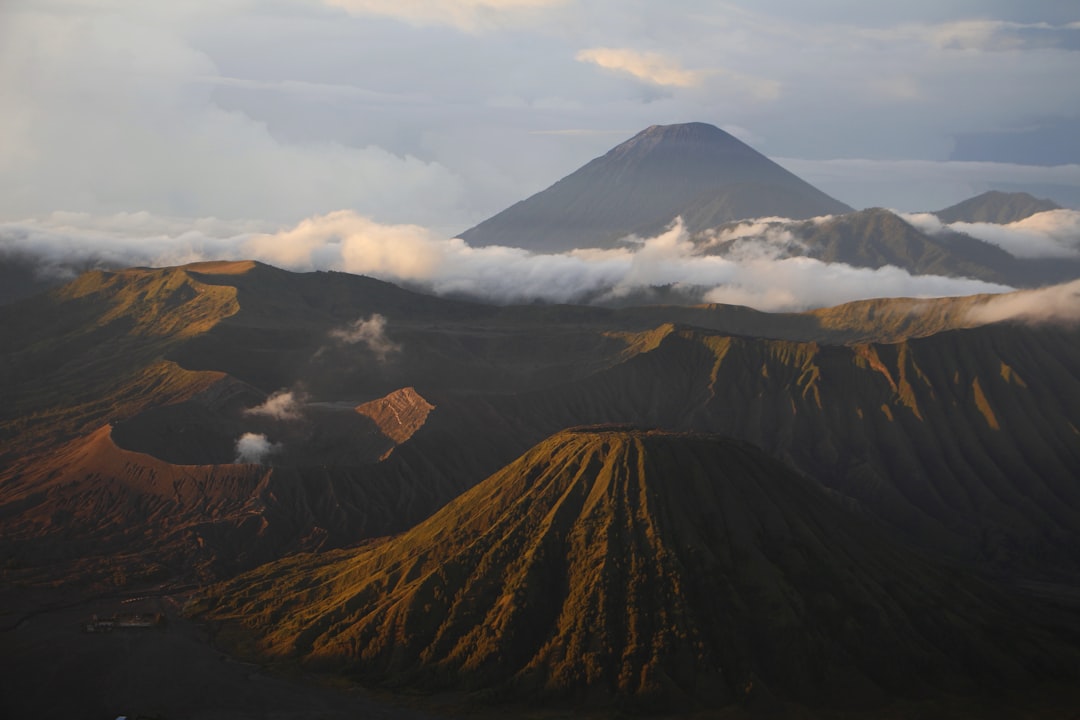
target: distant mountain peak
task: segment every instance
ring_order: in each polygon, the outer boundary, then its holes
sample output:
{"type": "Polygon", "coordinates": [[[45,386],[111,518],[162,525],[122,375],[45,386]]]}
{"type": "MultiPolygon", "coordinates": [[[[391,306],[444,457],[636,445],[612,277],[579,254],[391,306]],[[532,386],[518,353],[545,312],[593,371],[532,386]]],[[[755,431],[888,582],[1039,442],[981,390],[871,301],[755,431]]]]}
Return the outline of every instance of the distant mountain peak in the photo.
{"type": "Polygon", "coordinates": [[[732,141],[741,142],[731,134],[714,125],[701,122],[691,122],[678,124],[660,125],[651,125],[623,144],[627,144],[644,139],[659,139],[669,141],[683,141],[687,140],[702,141],[732,141]]]}
{"type": "Polygon", "coordinates": [[[775,216],[803,219],[821,215],[851,212],[851,208],[818,190],[725,131],[704,122],[690,123],[650,126],[536,195],[516,204],[459,235],[472,246],[507,245],[542,252],[557,252],[586,247],[614,247],[627,235],[649,236],[660,232],[679,216],[689,231],[695,232],[742,219],[775,216]]]}
{"type": "Polygon", "coordinates": [[[612,149],[605,157],[617,157],[622,155],[688,151],[709,155],[718,153],[735,154],[747,157],[756,157],[768,161],[765,157],[729,133],[713,125],[700,122],[666,125],[653,125],[612,149]]]}
{"type": "Polygon", "coordinates": [[[964,222],[986,222],[998,224],[1007,224],[1024,219],[1040,212],[1061,209],[1053,200],[1037,198],[1025,192],[1005,192],[992,190],[933,213],[945,223],[964,222]]]}

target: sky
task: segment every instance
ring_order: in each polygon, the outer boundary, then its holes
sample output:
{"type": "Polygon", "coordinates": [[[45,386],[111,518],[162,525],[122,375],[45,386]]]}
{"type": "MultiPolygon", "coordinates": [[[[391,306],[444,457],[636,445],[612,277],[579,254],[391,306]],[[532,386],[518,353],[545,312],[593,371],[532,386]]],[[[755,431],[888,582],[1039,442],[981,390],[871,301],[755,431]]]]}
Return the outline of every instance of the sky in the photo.
{"type": "Polygon", "coordinates": [[[891,4],[833,0],[760,0],[742,2],[627,0],[193,0],[177,4],[120,0],[2,0],[0,15],[0,222],[147,239],[217,226],[217,237],[288,231],[306,220],[344,212],[390,227],[417,227],[446,239],[541,189],[652,124],[703,121],[722,127],[834,197],[856,207],[884,206],[908,212],[939,209],[991,188],[1026,189],[1069,206],[1080,203],[1080,7],[1060,0],[915,0],[891,4]]]}

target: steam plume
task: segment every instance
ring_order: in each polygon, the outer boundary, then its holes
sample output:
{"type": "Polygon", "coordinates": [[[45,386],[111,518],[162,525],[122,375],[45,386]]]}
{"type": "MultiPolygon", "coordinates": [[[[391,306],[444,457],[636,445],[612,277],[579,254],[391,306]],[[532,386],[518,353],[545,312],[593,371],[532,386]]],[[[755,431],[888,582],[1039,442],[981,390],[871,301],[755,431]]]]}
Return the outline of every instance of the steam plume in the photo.
{"type": "Polygon", "coordinates": [[[336,329],[330,332],[331,337],[348,344],[364,343],[380,362],[385,360],[389,354],[399,352],[401,347],[389,339],[385,334],[386,320],[384,316],[377,313],[366,319],[360,318],[344,328],[336,329]]]}
{"type": "Polygon", "coordinates": [[[260,405],[244,410],[244,414],[270,417],[278,420],[287,421],[299,420],[302,416],[302,406],[300,401],[292,391],[280,390],[268,397],[266,401],[260,405]]]}
{"type": "Polygon", "coordinates": [[[236,443],[236,456],[234,462],[240,464],[262,464],[271,455],[280,451],[284,447],[278,443],[271,443],[265,434],[249,433],[242,434],[236,443]]]}

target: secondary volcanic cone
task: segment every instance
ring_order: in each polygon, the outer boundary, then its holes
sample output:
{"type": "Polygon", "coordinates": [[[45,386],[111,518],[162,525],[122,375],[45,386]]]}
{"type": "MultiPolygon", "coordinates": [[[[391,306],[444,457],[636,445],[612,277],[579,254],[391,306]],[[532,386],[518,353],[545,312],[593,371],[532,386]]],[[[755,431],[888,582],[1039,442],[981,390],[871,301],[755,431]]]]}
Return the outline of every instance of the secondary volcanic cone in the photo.
{"type": "Polygon", "coordinates": [[[262,657],[297,657],[310,667],[343,672],[382,684],[512,691],[512,697],[544,696],[639,705],[672,701],[715,706],[770,695],[806,703],[844,704],[900,694],[975,692],[991,683],[1027,683],[1035,672],[1054,673],[1062,656],[1051,636],[1018,619],[1023,613],[979,582],[898,547],[819,488],[752,446],[710,436],[603,427],[564,431],[546,440],[409,532],[369,548],[287,558],[215,587],[201,604],[210,618],[245,624],[245,644],[262,657]]]}

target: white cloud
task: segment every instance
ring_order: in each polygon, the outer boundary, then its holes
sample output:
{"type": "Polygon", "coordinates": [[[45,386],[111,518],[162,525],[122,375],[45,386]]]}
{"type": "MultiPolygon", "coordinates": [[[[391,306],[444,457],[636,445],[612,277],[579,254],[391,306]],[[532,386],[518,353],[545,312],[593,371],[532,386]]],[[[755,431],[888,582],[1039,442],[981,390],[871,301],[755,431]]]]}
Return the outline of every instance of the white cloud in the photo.
{"type": "MultiPolygon", "coordinates": [[[[652,286],[676,285],[690,292],[708,293],[709,300],[746,303],[765,310],[794,310],[868,297],[953,295],[1000,292],[1010,288],[966,279],[911,275],[897,268],[863,269],[792,256],[798,246],[778,218],[740,224],[714,232],[703,242],[691,237],[680,222],[653,238],[633,239],[620,249],[578,251],[540,256],[521,249],[495,246],[472,248],[459,238],[447,239],[420,227],[383,225],[351,212],[343,211],[309,219],[281,232],[215,238],[199,235],[197,244],[188,233],[145,240],[116,231],[110,235],[98,228],[83,234],[56,235],[37,225],[35,234],[13,235],[12,228],[25,230],[25,225],[0,225],[0,247],[43,255],[53,262],[72,244],[85,254],[98,244],[117,261],[129,250],[149,264],[161,264],[144,259],[156,252],[163,257],[185,256],[185,260],[253,258],[293,270],[339,270],[422,286],[437,294],[468,293],[499,303],[532,301],[573,302],[602,297],[621,297],[652,286]],[[725,257],[715,254],[719,243],[727,242],[725,257]]],[[[385,321],[374,315],[341,330],[338,339],[367,342],[376,354],[392,352],[392,343],[385,338],[385,321]]]]}
{"type": "Polygon", "coordinates": [[[921,231],[936,234],[946,231],[960,232],[992,244],[1019,258],[1080,258],[1080,211],[1063,209],[1041,212],[1009,224],[959,222],[946,224],[930,213],[898,214],[921,231]]]}
{"type": "Polygon", "coordinates": [[[303,411],[301,399],[292,391],[280,390],[269,396],[265,402],[255,407],[244,409],[244,415],[251,415],[264,416],[283,421],[292,421],[299,420],[302,416],[303,411]]]}
{"type": "Polygon", "coordinates": [[[392,221],[409,216],[436,222],[440,216],[452,215],[460,195],[460,179],[440,164],[405,153],[399,156],[374,145],[354,145],[330,138],[301,142],[285,140],[269,131],[267,124],[236,110],[226,110],[215,101],[213,78],[225,82],[212,57],[197,49],[164,20],[148,14],[112,12],[92,9],[62,11],[47,5],[39,12],[16,12],[0,17],[0,23],[10,23],[0,45],[0,172],[0,217],[11,218],[63,209],[103,214],[142,208],[161,215],[198,214],[294,222],[312,213],[349,206],[392,221]],[[419,196],[428,199],[421,208],[414,202],[419,196]]]}
{"type": "Polygon", "coordinates": [[[1071,25],[1056,26],[1046,23],[1020,23],[990,20],[964,20],[926,27],[924,31],[928,40],[937,47],[948,50],[999,52],[1019,51],[1030,49],[1067,47],[1079,39],[1080,32],[1071,25]]]}
{"type": "Polygon", "coordinates": [[[663,86],[688,87],[699,85],[707,75],[707,71],[683,69],[675,59],[656,52],[642,52],[627,48],[595,47],[579,51],[575,58],[580,61],[592,63],[602,68],[628,74],[640,80],[663,86]]]}
{"type": "Polygon", "coordinates": [[[1004,225],[989,223],[953,223],[949,227],[1000,247],[1018,258],[1050,258],[1054,257],[1080,259],[1080,212],[1073,210],[1055,210],[1037,214],[1020,221],[1004,225]]]}
{"type": "Polygon", "coordinates": [[[1017,320],[1032,323],[1055,322],[1075,323],[1080,322],[1080,279],[1073,282],[1041,289],[1011,293],[991,298],[985,303],[974,307],[968,312],[968,319],[973,322],[982,324],[1010,320],[1017,320]]]}
{"type": "Polygon", "coordinates": [[[520,23],[535,17],[536,12],[564,4],[568,0],[325,0],[328,5],[339,7],[352,14],[386,16],[417,25],[450,25],[466,31],[478,31],[509,23],[520,23]]]}
{"type": "Polygon", "coordinates": [[[273,230],[274,226],[252,221],[223,221],[215,218],[183,219],[139,212],[100,216],[83,213],[53,213],[40,220],[32,219],[16,222],[0,223],[0,253],[21,253],[37,258],[50,274],[60,277],[71,275],[73,267],[94,266],[162,266],[183,264],[206,259],[222,259],[234,256],[249,237],[257,231],[273,230]]]}
{"type": "Polygon", "coordinates": [[[273,234],[258,235],[245,242],[240,250],[245,256],[256,257],[271,263],[292,269],[305,270],[336,268],[348,271],[405,279],[431,276],[437,266],[443,262],[448,249],[428,229],[414,225],[386,225],[351,211],[337,211],[332,213],[306,219],[294,228],[273,234]]]}
{"type": "Polygon", "coordinates": [[[284,447],[279,443],[271,443],[265,434],[249,433],[243,434],[236,442],[234,463],[241,464],[262,464],[273,454],[280,452],[284,447]]]}
{"type": "Polygon", "coordinates": [[[744,305],[772,311],[792,311],[836,305],[858,299],[901,297],[924,298],[1007,292],[1009,287],[971,279],[926,275],[915,276],[895,266],[885,266],[877,269],[857,268],[839,263],[827,264],[807,257],[791,257],[774,260],[756,260],[740,263],[736,274],[729,283],[710,290],[705,296],[705,301],[744,305]]]}

